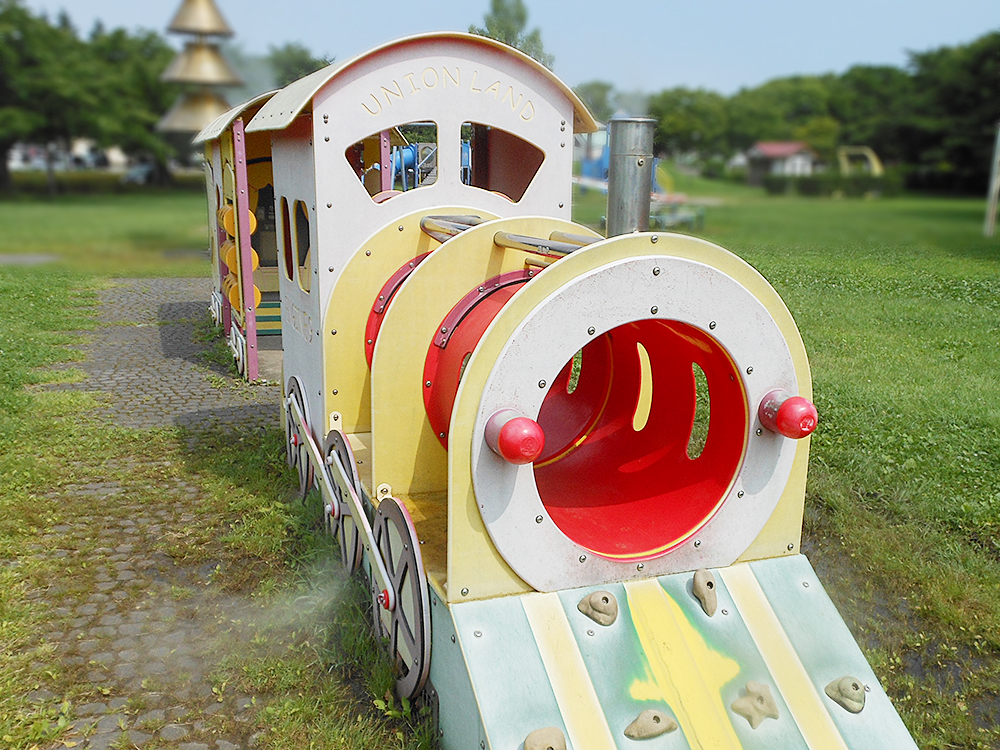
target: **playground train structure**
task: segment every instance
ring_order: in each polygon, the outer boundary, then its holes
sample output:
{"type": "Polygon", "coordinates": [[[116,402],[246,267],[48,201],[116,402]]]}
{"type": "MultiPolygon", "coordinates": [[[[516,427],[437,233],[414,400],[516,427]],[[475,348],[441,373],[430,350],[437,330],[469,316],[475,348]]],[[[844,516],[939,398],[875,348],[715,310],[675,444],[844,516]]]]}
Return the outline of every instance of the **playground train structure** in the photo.
{"type": "MultiPolygon", "coordinates": [[[[774,289],[746,262],[714,244],[681,234],[611,229],[616,177],[611,175],[608,239],[570,220],[573,135],[598,127],[577,96],[547,69],[516,50],[486,38],[445,32],[406,38],[328,67],[232,110],[204,129],[215,285],[211,306],[246,377],[256,379],[258,337],[279,329],[283,351],[283,407],[289,464],[296,467],[303,497],[316,487],[346,570],[366,575],[372,593],[373,625],[397,663],[397,694],[432,705],[441,746],[450,750],[594,750],[640,748],[914,748],[913,742],[799,547],[809,442],[816,420],[807,355],[791,315],[774,289]]],[[[612,161],[641,168],[647,156],[612,146],[612,161]]]]}

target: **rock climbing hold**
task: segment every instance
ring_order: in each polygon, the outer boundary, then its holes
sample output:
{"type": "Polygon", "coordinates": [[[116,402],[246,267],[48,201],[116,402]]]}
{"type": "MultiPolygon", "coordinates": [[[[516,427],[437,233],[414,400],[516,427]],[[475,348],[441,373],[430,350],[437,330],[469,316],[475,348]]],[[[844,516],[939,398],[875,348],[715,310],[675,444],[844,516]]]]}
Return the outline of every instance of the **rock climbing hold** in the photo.
{"type": "Polygon", "coordinates": [[[594,591],[582,598],[578,605],[578,609],[600,625],[609,626],[615,622],[618,612],[618,606],[616,598],[609,591],[594,591]]]}
{"type": "Polygon", "coordinates": [[[524,750],[566,750],[567,746],[565,737],[563,733],[560,729],[553,727],[545,727],[533,731],[524,739],[524,750]]]}
{"type": "Polygon", "coordinates": [[[752,729],[756,729],[765,718],[779,719],[779,714],[777,706],[767,685],[754,681],[749,681],[746,686],[746,695],[736,700],[731,707],[735,713],[747,719],[752,729]]]}
{"type": "Polygon", "coordinates": [[[825,689],[826,694],[834,701],[847,710],[853,713],[861,712],[865,704],[865,691],[863,683],[854,677],[845,676],[829,683],[825,689]]]}
{"type": "Polygon", "coordinates": [[[626,728],[624,733],[629,739],[636,740],[650,739],[677,729],[679,725],[671,716],[657,709],[648,709],[641,712],[635,720],[626,728]]]}
{"type": "Polygon", "coordinates": [[[717,601],[716,584],[714,576],[709,570],[703,568],[696,571],[694,575],[693,586],[693,594],[699,601],[706,614],[711,618],[714,614],[717,607],[717,601]]]}

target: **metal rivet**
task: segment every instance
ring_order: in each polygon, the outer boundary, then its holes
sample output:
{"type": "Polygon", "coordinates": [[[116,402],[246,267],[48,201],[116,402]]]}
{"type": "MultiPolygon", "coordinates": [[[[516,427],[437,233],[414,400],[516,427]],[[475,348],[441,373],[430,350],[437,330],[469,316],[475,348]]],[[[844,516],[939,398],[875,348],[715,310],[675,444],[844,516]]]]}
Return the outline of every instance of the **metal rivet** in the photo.
{"type": "Polygon", "coordinates": [[[564,143],[566,142],[561,142],[560,145],[561,148],[564,148],[566,144],[564,143]]]}
{"type": "Polygon", "coordinates": [[[541,524],[544,520],[543,516],[542,515],[538,515],[537,517],[536,515],[535,521],[537,524],[541,524]]]}
{"type": "Polygon", "coordinates": [[[397,230],[401,232],[404,231],[404,227],[403,225],[399,225],[397,230]]]}
{"type": "Polygon", "coordinates": [[[644,568],[644,564],[642,563],[638,563],[637,566],[637,571],[642,571],[644,568]]]}
{"type": "Polygon", "coordinates": [[[451,642],[454,643],[456,642],[456,637],[457,636],[453,635],[451,637],[451,642]]]}
{"type": "Polygon", "coordinates": [[[787,548],[788,551],[792,551],[794,548],[794,544],[789,544],[788,543],[787,548]]]}
{"type": "Polygon", "coordinates": [[[653,235],[651,238],[651,243],[656,244],[658,241],[658,237],[657,235],[653,235]]]}
{"type": "Polygon", "coordinates": [[[596,331],[595,327],[592,326],[587,329],[588,334],[590,335],[594,335],[596,331]]]}
{"type": "Polygon", "coordinates": [[[444,432],[440,432],[439,435],[440,438],[444,438],[446,433],[444,432]]]}
{"type": "Polygon", "coordinates": [[[809,582],[805,581],[802,583],[803,587],[807,588],[810,586],[809,582]]]}
{"type": "Polygon", "coordinates": [[[726,616],[729,614],[727,609],[722,609],[721,612],[722,615],[726,616]]]}
{"type": "Polygon", "coordinates": [[[469,589],[467,588],[463,588],[461,591],[461,595],[463,596],[467,596],[469,592],[469,589]]]}
{"type": "Polygon", "coordinates": [[[546,382],[545,380],[540,380],[538,383],[538,387],[541,388],[545,388],[547,383],[546,382]]]}
{"type": "Polygon", "coordinates": [[[336,335],[337,334],[337,330],[335,329],[334,328],[331,332],[332,335],[336,335]]]}
{"type": "Polygon", "coordinates": [[[369,256],[371,255],[371,251],[369,250],[367,250],[365,254],[367,255],[365,256],[369,256]]]}
{"type": "Polygon", "coordinates": [[[637,158],[637,166],[642,167],[644,164],[644,160],[643,158],[639,158],[638,160],[637,158]]]}
{"type": "Polygon", "coordinates": [[[580,563],[584,563],[586,561],[587,557],[586,555],[580,555],[579,560],[580,563]]]}
{"type": "Polygon", "coordinates": [[[654,315],[658,313],[658,308],[657,306],[653,306],[650,310],[651,314],[655,314],[654,315]]]}
{"type": "Polygon", "coordinates": [[[372,345],[373,344],[373,340],[369,339],[368,338],[367,343],[368,345],[372,345]]]}
{"type": "Polygon", "coordinates": [[[482,636],[482,632],[478,630],[474,631],[474,636],[477,638],[481,638],[482,636]]]}
{"type": "Polygon", "coordinates": [[[701,545],[701,541],[699,540],[695,540],[694,542],[694,546],[695,548],[699,548],[701,545]]]}
{"type": "Polygon", "coordinates": [[[753,373],[753,367],[751,366],[746,368],[746,373],[749,375],[753,373]]]}
{"type": "Polygon", "coordinates": [[[333,272],[335,269],[335,267],[333,266],[329,266],[328,269],[329,272],[333,272]]]}
{"type": "Polygon", "coordinates": [[[745,492],[743,490],[739,490],[737,494],[737,497],[740,498],[744,497],[745,492]]]}
{"type": "Polygon", "coordinates": [[[559,202],[558,206],[559,208],[563,208],[564,206],[564,202],[559,202]]]}
{"type": "Polygon", "coordinates": [[[563,132],[565,131],[565,123],[563,123],[560,127],[560,131],[563,132]]]}
{"type": "Polygon", "coordinates": [[[431,387],[432,383],[432,381],[429,381],[429,380],[425,382],[425,387],[431,387]]]}
{"type": "Polygon", "coordinates": [[[865,688],[865,692],[870,692],[871,690],[870,686],[869,685],[865,685],[864,690],[865,688]]]}
{"type": "Polygon", "coordinates": [[[564,126],[567,124],[567,121],[563,119],[562,121],[561,119],[561,125],[564,126]]]}
{"type": "Polygon", "coordinates": [[[447,327],[442,327],[440,332],[443,334],[447,333],[447,327]]]}
{"type": "Polygon", "coordinates": [[[326,204],[327,208],[332,208],[332,202],[329,202],[326,204]]]}
{"type": "Polygon", "coordinates": [[[324,113],[323,118],[324,123],[328,122],[329,120],[329,115],[324,113]]]}
{"type": "Polygon", "coordinates": [[[589,629],[586,631],[588,636],[594,636],[595,633],[593,629],[589,629]]]}
{"type": "Polygon", "coordinates": [[[660,268],[655,266],[652,272],[654,276],[658,276],[660,273],[660,268]]]}
{"type": "Polygon", "coordinates": [[[758,427],[755,433],[757,436],[761,436],[762,434],[762,429],[758,427]]]}
{"type": "Polygon", "coordinates": [[[332,391],[333,395],[338,395],[338,389],[333,389],[332,391]]]}
{"type": "Polygon", "coordinates": [[[711,321],[709,324],[710,331],[715,329],[717,325],[716,321],[711,321]]]}
{"type": "Polygon", "coordinates": [[[325,142],[329,142],[331,137],[327,136],[323,138],[325,142]]]}

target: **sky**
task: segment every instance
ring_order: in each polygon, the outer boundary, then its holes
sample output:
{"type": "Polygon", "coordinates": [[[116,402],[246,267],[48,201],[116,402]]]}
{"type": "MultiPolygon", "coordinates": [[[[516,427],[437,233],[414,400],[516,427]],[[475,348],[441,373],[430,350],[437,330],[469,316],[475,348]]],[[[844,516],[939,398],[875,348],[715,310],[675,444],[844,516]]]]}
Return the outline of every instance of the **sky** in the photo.
{"type": "MultiPolygon", "coordinates": [[[[570,86],[593,80],[609,81],[617,90],[654,92],[678,86],[707,89],[728,95],[779,77],[800,74],[841,73],[856,64],[906,66],[908,52],[966,43],[1000,27],[1000,0],[771,0],[755,3],[738,0],[627,0],[621,4],[588,0],[525,0],[529,13],[528,29],[540,28],[545,49],[555,56],[555,73],[570,86]]],[[[343,60],[392,39],[427,31],[467,31],[470,24],[481,25],[490,0],[383,0],[373,3],[337,0],[215,0],[235,34],[233,40],[247,55],[266,54],[268,47],[297,41],[315,53],[343,60]]],[[[149,29],[163,33],[182,0],[24,0],[27,7],[54,16],[65,9],[78,30],[85,35],[99,18],[106,28],[149,29]]]]}

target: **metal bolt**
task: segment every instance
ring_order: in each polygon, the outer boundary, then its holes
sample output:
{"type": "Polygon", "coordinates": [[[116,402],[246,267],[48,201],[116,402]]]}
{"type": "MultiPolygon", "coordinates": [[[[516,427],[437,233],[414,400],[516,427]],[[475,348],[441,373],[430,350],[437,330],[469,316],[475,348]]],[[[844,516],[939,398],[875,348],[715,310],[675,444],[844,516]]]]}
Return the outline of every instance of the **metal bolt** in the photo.
{"type": "Polygon", "coordinates": [[[323,118],[324,123],[328,122],[329,120],[329,115],[324,113],[323,118]]]}
{"type": "Polygon", "coordinates": [[[337,395],[338,393],[338,389],[333,389],[332,393],[334,394],[332,395],[337,395]]]}
{"type": "Polygon", "coordinates": [[[694,546],[695,548],[699,548],[701,545],[701,541],[699,540],[695,540],[694,542],[694,546]]]}
{"type": "Polygon", "coordinates": [[[728,610],[726,609],[722,609],[721,612],[722,615],[727,616],[728,614],[728,610]]]}
{"type": "Polygon", "coordinates": [[[653,306],[650,310],[651,314],[655,314],[654,315],[658,313],[658,308],[657,306],[653,306]]]}
{"type": "Polygon", "coordinates": [[[716,321],[711,321],[709,324],[710,331],[715,329],[717,325],[716,321]]]}
{"type": "Polygon", "coordinates": [[[480,750],[485,750],[485,741],[481,741],[480,744],[480,750]]]}
{"type": "Polygon", "coordinates": [[[588,636],[594,636],[595,633],[593,629],[589,629],[586,631],[588,636]]]}
{"type": "Polygon", "coordinates": [[[660,268],[655,266],[652,272],[654,276],[658,276],[660,273],[660,268]]]}
{"type": "Polygon", "coordinates": [[[787,548],[788,551],[792,551],[794,548],[794,544],[789,544],[788,543],[787,548]]]}
{"type": "Polygon", "coordinates": [[[402,225],[398,225],[397,229],[401,232],[404,231],[404,226],[402,225]]]}
{"type": "Polygon", "coordinates": [[[474,636],[477,638],[481,638],[482,636],[482,632],[478,630],[474,631],[474,636]]]}
{"type": "Polygon", "coordinates": [[[439,435],[440,438],[444,438],[446,433],[444,432],[440,432],[439,435]]]}
{"type": "Polygon", "coordinates": [[[429,380],[425,382],[425,387],[431,387],[432,383],[433,382],[429,380]]]}
{"type": "Polygon", "coordinates": [[[637,158],[637,165],[638,167],[642,167],[644,164],[644,160],[643,158],[639,158],[638,160],[637,158]]]}
{"type": "Polygon", "coordinates": [[[327,208],[332,208],[332,202],[329,202],[326,204],[327,208]]]}
{"type": "Polygon", "coordinates": [[[461,595],[463,596],[467,596],[469,592],[469,589],[467,588],[463,588],[461,591],[461,595]]]}
{"type": "Polygon", "coordinates": [[[642,563],[638,563],[637,566],[637,571],[642,571],[644,568],[644,564],[642,563]]]}
{"type": "Polygon", "coordinates": [[[369,250],[367,250],[365,254],[367,255],[365,256],[369,256],[371,255],[371,251],[369,250]]]}
{"type": "Polygon", "coordinates": [[[368,345],[372,345],[373,344],[373,340],[369,339],[368,338],[367,343],[368,345]]]}
{"type": "Polygon", "coordinates": [[[596,331],[595,327],[592,326],[587,329],[588,334],[590,335],[594,335],[596,331]]]}
{"type": "Polygon", "coordinates": [[[441,329],[441,333],[443,334],[447,333],[447,327],[442,327],[441,329]]]}
{"type": "Polygon", "coordinates": [[[745,492],[743,490],[739,490],[737,494],[737,497],[740,498],[744,497],[745,492]]]}
{"type": "Polygon", "coordinates": [[[541,388],[545,388],[547,383],[546,382],[545,380],[540,380],[538,383],[538,387],[541,388]]]}
{"type": "Polygon", "coordinates": [[[331,330],[331,335],[335,335],[337,334],[337,330],[336,329],[332,329],[334,330],[331,330]]]}
{"type": "Polygon", "coordinates": [[[651,238],[651,243],[656,244],[658,241],[658,237],[657,235],[653,235],[651,238]]]}
{"type": "Polygon", "coordinates": [[[751,366],[746,368],[746,373],[749,375],[753,373],[753,367],[751,366]]]}
{"type": "Polygon", "coordinates": [[[325,142],[329,142],[330,138],[331,137],[327,136],[323,138],[325,142]]]}
{"type": "Polygon", "coordinates": [[[810,584],[806,581],[804,581],[802,585],[804,586],[802,587],[808,588],[810,584]]]}
{"type": "Polygon", "coordinates": [[[870,686],[869,685],[865,685],[864,690],[865,688],[865,692],[870,692],[871,690],[870,686]]]}
{"type": "Polygon", "coordinates": [[[453,635],[451,637],[451,642],[454,643],[456,642],[456,637],[457,636],[453,635]]]}
{"type": "Polygon", "coordinates": [[[561,142],[560,145],[561,148],[564,148],[566,144],[564,143],[566,142],[561,142]]]}
{"type": "Polygon", "coordinates": [[[586,555],[580,555],[579,560],[580,563],[584,563],[586,561],[587,557],[586,555]]]}
{"type": "Polygon", "coordinates": [[[566,127],[565,124],[562,124],[560,127],[560,131],[563,132],[564,132],[566,127]]]}
{"type": "Polygon", "coordinates": [[[558,206],[559,208],[563,208],[564,206],[564,202],[559,202],[558,206]]]}
{"type": "Polygon", "coordinates": [[[761,436],[762,434],[762,429],[760,428],[756,428],[758,429],[754,432],[757,436],[761,436]]]}
{"type": "Polygon", "coordinates": [[[539,524],[543,523],[544,519],[542,515],[538,515],[535,519],[536,523],[539,524]]]}

